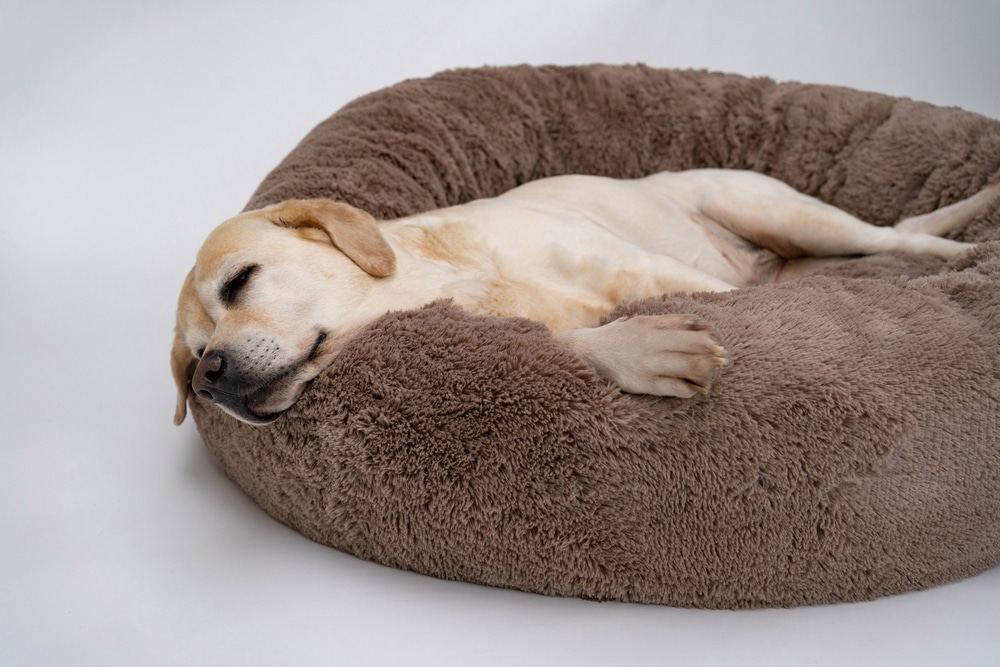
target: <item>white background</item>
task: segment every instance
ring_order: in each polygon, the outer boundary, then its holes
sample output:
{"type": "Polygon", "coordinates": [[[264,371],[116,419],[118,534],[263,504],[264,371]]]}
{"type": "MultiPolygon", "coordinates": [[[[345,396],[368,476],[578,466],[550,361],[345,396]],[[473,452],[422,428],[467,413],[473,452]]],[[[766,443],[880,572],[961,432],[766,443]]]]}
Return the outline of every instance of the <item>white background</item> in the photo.
{"type": "Polygon", "coordinates": [[[0,5],[0,492],[0,665],[557,665],[562,664],[983,665],[1000,663],[1000,568],[966,581],[870,603],[789,610],[714,612],[557,599],[431,579],[374,565],[315,544],[268,518],[215,469],[190,422],[173,427],[174,394],[167,363],[176,293],[202,239],[216,223],[240,210],[262,177],[316,124],[350,99],[398,81],[464,65],[610,62],[702,68],[875,90],[968,109],[1000,119],[1000,2],[812,2],[628,1],[385,2],[172,0],[163,3],[1,0],[0,5]]]}

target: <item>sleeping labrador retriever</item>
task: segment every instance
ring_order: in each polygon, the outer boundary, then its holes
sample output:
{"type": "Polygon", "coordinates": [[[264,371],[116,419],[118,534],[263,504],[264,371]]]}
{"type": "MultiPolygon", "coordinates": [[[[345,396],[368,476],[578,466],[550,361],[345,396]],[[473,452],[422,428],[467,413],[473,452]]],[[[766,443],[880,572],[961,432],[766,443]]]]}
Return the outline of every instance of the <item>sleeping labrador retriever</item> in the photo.
{"type": "Polygon", "coordinates": [[[249,424],[270,424],[295,402],[309,382],[330,364],[345,342],[386,312],[418,307],[445,298],[475,314],[526,317],[545,324],[560,341],[624,391],[684,398],[706,391],[726,355],[707,324],[688,314],[625,318],[600,326],[600,320],[622,302],[676,292],[722,291],[804,275],[822,262],[855,255],[892,251],[954,257],[970,245],[939,237],[985,211],[1000,194],[998,183],[970,198],[890,227],[873,226],[760,173],[726,170],[693,170],[626,180],[587,176],[561,176],[528,183],[497,197],[381,223],[351,205],[325,200],[295,200],[238,215],[214,229],[201,249],[180,294],[171,364],[178,391],[175,423],[183,422],[190,389],[249,424]]]}

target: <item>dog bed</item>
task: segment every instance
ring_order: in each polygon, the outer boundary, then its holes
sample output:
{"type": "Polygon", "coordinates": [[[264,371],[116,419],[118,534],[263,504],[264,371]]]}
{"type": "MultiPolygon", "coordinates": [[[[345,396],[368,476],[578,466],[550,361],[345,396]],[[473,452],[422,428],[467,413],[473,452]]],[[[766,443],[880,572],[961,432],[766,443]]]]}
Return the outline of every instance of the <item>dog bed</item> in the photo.
{"type": "MultiPolygon", "coordinates": [[[[357,336],[291,410],[270,427],[248,427],[193,396],[191,408],[205,443],[225,473],[272,516],[322,544],[387,565],[439,577],[552,595],[713,608],[784,606],[865,600],[971,576],[1000,562],[1000,211],[995,208],[957,235],[982,244],[955,262],[887,255],[849,261],[827,275],[722,294],[669,296],[626,305],[614,314],[692,313],[714,323],[732,358],[707,396],[681,401],[623,394],[554,342],[540,325],[524,320],[469,316],[447,302],[388,315],[357,336]]],[[[261,184],[248,209],[295,197],[328,197],[352,203],[380,217],[398,216],[498,194],[528,180],[570,172],[632,178],[667,169],[715,167],[757,169],[879,225],[945,205],[1000,179],[1000,123],[971,113],[849,89],[637,66],[525,67],[455,70],[360,97],[317,127],[261,184]]]]}

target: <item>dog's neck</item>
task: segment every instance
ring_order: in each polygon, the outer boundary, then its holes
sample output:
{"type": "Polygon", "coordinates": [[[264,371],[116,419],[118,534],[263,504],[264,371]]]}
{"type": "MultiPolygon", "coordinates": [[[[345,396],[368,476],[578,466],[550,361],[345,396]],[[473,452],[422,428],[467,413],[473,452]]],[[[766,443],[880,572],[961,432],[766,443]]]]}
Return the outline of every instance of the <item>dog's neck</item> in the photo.
{"type": "Polygon", "coordinates": [[[404,219],[387,224],[383,234],[396,255],[397,275],[405,279],[386,281],[386,288],[393,292],[394,299],[407,302],[406,307],[415,307],[440,299],[452,299],[460,306],[472,312],[481,312],[480,306],[487,298],[489,293],[500,280],[500,273],[494,258],[477,242],[472,239],[468,227],[452,224],[440,224],[438,219],[428,216],[421,216],[411,219],[404,219]]]}
{"type": "Polygon", "coordinates": [[[592,292],[581,288],[569,289],[559,281],[546,284],[536,274],[529,283],[513,274],[512,267],[523,262],[537,262],[538,258],[513,257],[511,249],[492,244],[471,225],[449,221],[431,214],[384,223],[383,234],[397,255],[397,275],[406,279],[385,281],[384,287],[400,308],[418,307],[439,299],[451,299],[462,308],[475,314],[525,317],[543,323],[554,331],[597,325],[601,317],[616,305],[598,297],[592,292]]]}

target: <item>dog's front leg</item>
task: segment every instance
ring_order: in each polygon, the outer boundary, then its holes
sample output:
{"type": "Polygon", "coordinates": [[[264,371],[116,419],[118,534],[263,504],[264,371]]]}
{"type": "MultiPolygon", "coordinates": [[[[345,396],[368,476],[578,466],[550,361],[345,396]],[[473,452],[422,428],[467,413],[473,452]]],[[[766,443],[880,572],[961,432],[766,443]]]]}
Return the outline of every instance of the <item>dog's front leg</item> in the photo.
{"type": "Polygon", "coordinates": [[[707,392],[719,369],[726,361],[725,352],[708,324],[691,315],[663,315],[621,318],[599,327],[568,330],[556,333],[556,338],[591,364],[601,376],[615,383],[625,392],[687,398],[707,392]]]}

